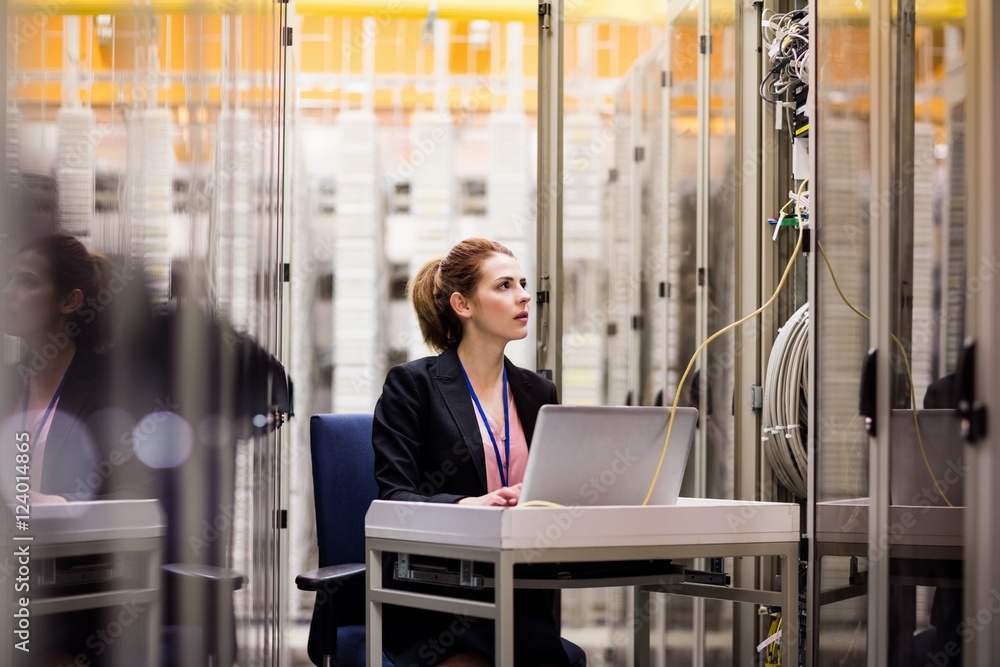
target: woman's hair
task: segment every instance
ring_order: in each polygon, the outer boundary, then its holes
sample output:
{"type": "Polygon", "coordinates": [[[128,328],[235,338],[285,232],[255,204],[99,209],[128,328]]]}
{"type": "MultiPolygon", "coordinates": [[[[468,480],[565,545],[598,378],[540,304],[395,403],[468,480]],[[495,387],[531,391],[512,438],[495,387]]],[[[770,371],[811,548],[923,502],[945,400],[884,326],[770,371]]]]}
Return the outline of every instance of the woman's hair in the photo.
{"type": "Polygon", "coordinates": [[[482,276],[482,265],[491,255],[502,254],[514,257],[511,251],[499,243],[481,238],[469,238],[455,245],[444,258],[432,260],[424,265],[410,283],[409,290],[425,342],[436,351],[441,352],[459,343],[463,332],[461,321],[450,305],[451,294],[457,292],[467,297],[471,297],[482,276]]]}
{"type": "Polygon", "coordinates": [[[79,346],[101,351],[110,345],[114,332],[111,311],[115,295],[109,288],[109,284],[114,275],[114,265],[102,255],[92,253],[75,237],[67,233],[55,232],[37,238],[29,242],[21,249],[20,254],[35,252],[48,260],[49,276],[54,284],[56,294],[61,297],[76,289],[82,290],[83,298],[82,304],[72,317],[77,332],[74,338],[79,346]]]}

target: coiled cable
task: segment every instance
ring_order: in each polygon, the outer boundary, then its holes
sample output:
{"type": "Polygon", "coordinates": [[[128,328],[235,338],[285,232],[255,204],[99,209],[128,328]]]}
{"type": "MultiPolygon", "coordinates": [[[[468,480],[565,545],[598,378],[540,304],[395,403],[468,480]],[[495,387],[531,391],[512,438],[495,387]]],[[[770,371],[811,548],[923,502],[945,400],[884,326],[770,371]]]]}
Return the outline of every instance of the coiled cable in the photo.
{"type": "Polygon", "coordinates": [[[761,437],[763,453],[781,483],[801,498],[807,497],[807,474],[808,458],[805,444],[808,409],[807,393],[809,336],[809,303],[800,307],[779,330],[772,347],[765,375],[762,412],[762,430],[761,437]]]}

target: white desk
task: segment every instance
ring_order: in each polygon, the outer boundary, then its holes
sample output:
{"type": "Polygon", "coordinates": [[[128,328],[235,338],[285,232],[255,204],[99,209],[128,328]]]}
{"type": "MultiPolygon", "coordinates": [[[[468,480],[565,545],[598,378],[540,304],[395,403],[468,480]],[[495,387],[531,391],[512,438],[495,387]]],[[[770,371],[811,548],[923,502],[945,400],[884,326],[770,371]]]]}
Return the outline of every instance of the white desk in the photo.
{"type": "MultiPolygon", "coordinates": [[[[856,498],[816,504],[816,551],[818,558],[810,565],[816,573],[816,581],[822,581],[823,558],[828,556],[868,558],[874,555],[888,554],[893,558],[933,561],[959,561],[963,559],[964,535],[964,507],[919,506],[892,505],[889,510],[889,531],[886,543],[877,545],[872,542],[869,532],[869,498],[856,498]]],[[[847,583],[820,591],[819,602],[820,606],[867,594],[867,584],[847,583]]],[[[930,578],[926,581],[911,576],[914,585],[940,585],[930,578]]],[[[893,581],[903,580],[897,577],[893,581]]]]}
{"type": "MultiPolygon", "coordinates": [[[[790,618],[798,619],[799,506],[794,504],[681,498],[676,506],[547,508],[535,507],[505,509],[417,503],[374,501],[366,516],[367,650],[369,666],[382,666],[382,604],[393,604],[495,620],[497,667],[513,666],[513,588],[540,585],[537,581],[517,581],[512,573],[516,563],[587,562],[627,560],[778,556],[782,559],[783,592],[706,585],[673,583],[663,586],[642,578],[610,581],[546,580],[545,588],[636,584],[643,599],[654,591],[780,606],[791,611],[790,618]],[[495,604],[449,597],[445,586],[440,596],[385,589],[382,585],[382,552],[453,558],[494,564],[495,604]]],[[[637,665],[648,665],[648,631],[637,634],[637,665]]],[[[786,656],[798,656],[798,632],[784,633],[782,653],[786,656]]],[[[797,622],[788,626],[797,630],[797,622]]]]}
{"type": "MultiPolygon", "coordinates": [[[[134,656],[136,664],[157,665],[159,661],[160,613],[160,555],[165,526],[162,510],[156,500],[115,500],[40,504],[31,506],[30,532],[16,534],[5,550],[12,555],[15,548],[28,549],[31,569],[29,610],[32,618],[76,611],[104,609],[125,605],[139,605],[141,613],[136,619],[137,625],[144,628],[145,656],[134,656]],[[74,557],[101,557],[97,564],[89,562],[79,569],[74,566],[74,557]]],[[[12,647],[8,631],[0,644],[0,664],[11,664],[12,647]]],[[[45,645],[46,637],[33,634],[32,646],[45,645]]],[[[93,659],[92,647],[80,647],[80,652],[93,659]]],[[[4,596],[12,596],[10,587],[4,596]]]]}
{"type": "MultiPolygon", "coordinates": [[[[958,588],[964,586],[961,574],[955,572],[954,565],[963,559],[964,531],[964,507],[891,505],[889,510],[887,539],[881,543],[874,542],[869,535],[870,498],[854,498],[816,504],[816,557],[810,565],[819,589],[811,595],[814,606],[814,627],[819,628],[823,622],[824,607],[869,594],[867,572],[855,572],[844,581],[830,583],[824,574],[828,565],[827,557],[872,559],[889,556],[890,629],[888,664],[893,665],[908,661],[903,648],[911,642],[917,629],[915,586],[958,588]]],[[[812,655],[820,655],[818,631],[809,639],[812,655]]]]}
{"type": "MultiPolygon", "coordinates": [[[[895,553],[903,554],[907,557],[927,557],[961,558],[964,541],[964,507],[918,506],[891,505],[889,515],[889,529],[888,543],[895,553]]],[[[849,545],[841,549],[842,554],[867,556],[869,540],[869,498],[859,498],[817,503],[817,542],[834,548],[838,545],[849,545]]]]}

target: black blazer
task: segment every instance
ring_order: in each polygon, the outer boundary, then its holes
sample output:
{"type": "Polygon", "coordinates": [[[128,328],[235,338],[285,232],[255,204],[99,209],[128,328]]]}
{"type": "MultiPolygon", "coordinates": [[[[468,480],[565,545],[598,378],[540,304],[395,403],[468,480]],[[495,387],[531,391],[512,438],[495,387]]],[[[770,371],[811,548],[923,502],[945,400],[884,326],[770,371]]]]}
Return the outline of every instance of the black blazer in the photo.
{"type": "MultiPolygon", "coordinates": [[[[373,438],[376,477],[380,499],[389,500],[452,503],[464,497],[487,494],[485,451],[472,400],[462,372],[456,348],[452,348],[435,357],[427,357],[394,367],[389,372],[374,413],[373,438]]],[[[538,374],[515,366],[505,358],[508,382],[529,448],[539,408],[543,405],[558,402],[555,384],[538,374]]]]}
{"type": "MultiPolygon", "coordinates": [[[[67,372],[64,385],[47,434],[39,488],[32,489],[42,493],[62,496],[70,500],[84,500],[151,497],[153,488],[151,472],[133,455],[131,433],[135,419],[111,401],[112,383],[110,358],[80,347],[76,352],[67,372]]],[[[6,369],[2,382],[2,413],[6,415],[5,430],[19,428],[24,386],[23,374],[28,367],[25,362],[6,369]]],[[[14,442],[13,433],[6,433],[7,441],[14,442]]]]}

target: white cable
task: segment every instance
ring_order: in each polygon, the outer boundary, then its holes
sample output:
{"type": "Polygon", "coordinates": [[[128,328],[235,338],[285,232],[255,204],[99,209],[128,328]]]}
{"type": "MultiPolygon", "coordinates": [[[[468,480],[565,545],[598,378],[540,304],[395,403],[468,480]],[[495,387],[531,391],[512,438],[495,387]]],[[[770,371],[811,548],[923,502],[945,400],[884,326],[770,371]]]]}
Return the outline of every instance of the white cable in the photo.
{"type": "Polygon", "coordinates": [[[805,432],[808,406],[806,398],[808,351],[809,307],[805,304],[781,327],[772,347],[764,382],[762,424],[762,449],[778,480],[800,497],[806,498],[807,455],[805,445],[805,432]]]}
{"type": "Polygon", "coordinates": [[[763,98],[772,103],[782,102],[788,92],[797,88],[800,83],[808,84],[809,74],[808,62],[809,44],[809,36],[808,13],[804,10],[796,10],[786,14],[762,13],[761,25],[763,49],[772,65],[761,82],[760,93],[763,98]]]}

